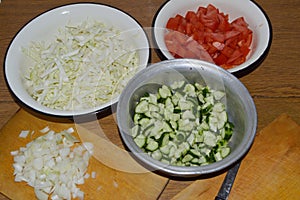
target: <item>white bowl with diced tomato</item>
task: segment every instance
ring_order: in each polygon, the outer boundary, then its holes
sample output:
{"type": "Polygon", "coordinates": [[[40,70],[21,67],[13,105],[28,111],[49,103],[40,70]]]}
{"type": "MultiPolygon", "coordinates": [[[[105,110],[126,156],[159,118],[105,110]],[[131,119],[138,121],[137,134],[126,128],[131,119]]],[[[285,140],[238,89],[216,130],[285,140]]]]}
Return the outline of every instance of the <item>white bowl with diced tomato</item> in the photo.
{"type": "Polygon", "coordinates": [[[272,30],[270,21],[262,8],[256,3],[250,0],[228,0],[224,1],[218,0],[171,0],[162,5],[157,12],[153,20],[153,38],[155,45],[155,49],[161,59],[191,58],[203,60],[213,63],[227,70],[232,73],[239,73],[248,72],[256,68],[266,57],[270,48],[272,40],[272,30]]]}

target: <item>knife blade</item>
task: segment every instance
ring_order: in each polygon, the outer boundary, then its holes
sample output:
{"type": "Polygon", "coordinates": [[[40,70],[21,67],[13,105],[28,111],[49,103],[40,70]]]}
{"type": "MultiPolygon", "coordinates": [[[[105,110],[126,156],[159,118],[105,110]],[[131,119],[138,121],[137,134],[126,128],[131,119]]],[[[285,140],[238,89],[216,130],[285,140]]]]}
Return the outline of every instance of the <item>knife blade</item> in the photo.
{"type": "Polygon", "coordinates": [[[236,176],[238,172],[240,166],[240,162],[236,164],[230,169],[229,169],[226,175],[219,191],[216,197],[215,196],[215,200],[227,200],[231,190],[236,176]]]}

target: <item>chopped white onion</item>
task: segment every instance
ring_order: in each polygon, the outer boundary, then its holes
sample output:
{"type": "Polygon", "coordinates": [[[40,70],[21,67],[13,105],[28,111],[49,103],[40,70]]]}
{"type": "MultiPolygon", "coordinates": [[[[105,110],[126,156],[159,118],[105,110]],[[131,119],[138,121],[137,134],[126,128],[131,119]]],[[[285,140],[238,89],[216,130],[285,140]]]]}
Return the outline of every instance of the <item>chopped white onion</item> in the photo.
{"type": "Polygon", "coordinates": [[[18,150],[10,152],[14,159],[13,167],[14,169],[15,181],[18,182],[24,181],[33,187],[37,198],[42,200],[51,199],[55,200],[58,199],[69,199],[77,197],[80,199],[84,199],[84,193],[75,185],[80,184],[84,184],[84,179],[91,177],[87,172],[86,173],[93,146],[91,143],[81,144],[74,144],[80,141],[74,136],[71,134],[75,131],[71,128],[64,131],[56,133],[48,127],[46,127],[40,131],[46,134],[39,137],[32,141],[27,143],[26,147],[22,147],[18,150]]]}
{"type": "Polygon", "coordinates": [[[94,171],[91,173],[91,176],[94,180],[96,177],[96,172],[94,171]]]}
{"type": "Polygon", "coordinates": [[[26,138],[30,132],[29,130],[22,130],[19,135],[20,138],[26,138]]]}

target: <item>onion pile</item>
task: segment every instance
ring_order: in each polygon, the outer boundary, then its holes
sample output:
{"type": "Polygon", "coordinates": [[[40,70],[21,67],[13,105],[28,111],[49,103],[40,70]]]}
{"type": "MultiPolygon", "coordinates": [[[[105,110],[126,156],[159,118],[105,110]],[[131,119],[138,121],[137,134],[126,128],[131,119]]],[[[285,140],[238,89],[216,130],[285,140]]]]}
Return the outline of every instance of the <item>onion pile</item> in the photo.
{"type": "MultiPolygon", "coordinates": [[[[27,144],[25,147],[22,147],[18,150],[10,152],[14,159],[14,164],[13,162],[15,181],[18,182],[25,181],[29,185],[33,187],[36,197],[41,200],[45,200],[52,199],[52,200],[77,198],[82,199],[84,198],[84,192],[77,187],[78,184],[84,184],[86,178],[88,178],[87,168],[89,164],[89,160],[93,150],[93,144],[89,143],[85,143],[79,144],[80,141],[72,134],[74,132],[73,127],[59,132],[55,132],[47,127],[39,132],[45,133],[27,144]]],[[[95,173],[92,173],[92,177],[95,177],[95,173]]]]}

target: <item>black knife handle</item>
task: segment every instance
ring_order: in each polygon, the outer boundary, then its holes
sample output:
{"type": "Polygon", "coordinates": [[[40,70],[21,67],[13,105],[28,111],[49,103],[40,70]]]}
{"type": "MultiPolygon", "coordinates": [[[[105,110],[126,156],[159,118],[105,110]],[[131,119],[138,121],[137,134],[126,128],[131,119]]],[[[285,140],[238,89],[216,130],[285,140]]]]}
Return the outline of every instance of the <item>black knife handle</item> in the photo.
{"type": "Polygon", "coordinates": [[[218,194],[215,198],[215,200],[227,200],[232,187],[236,176],[239,168],[240,166],[240,162],[236,164],[230,169],[228,171],[223,182],[218,194]]]}

